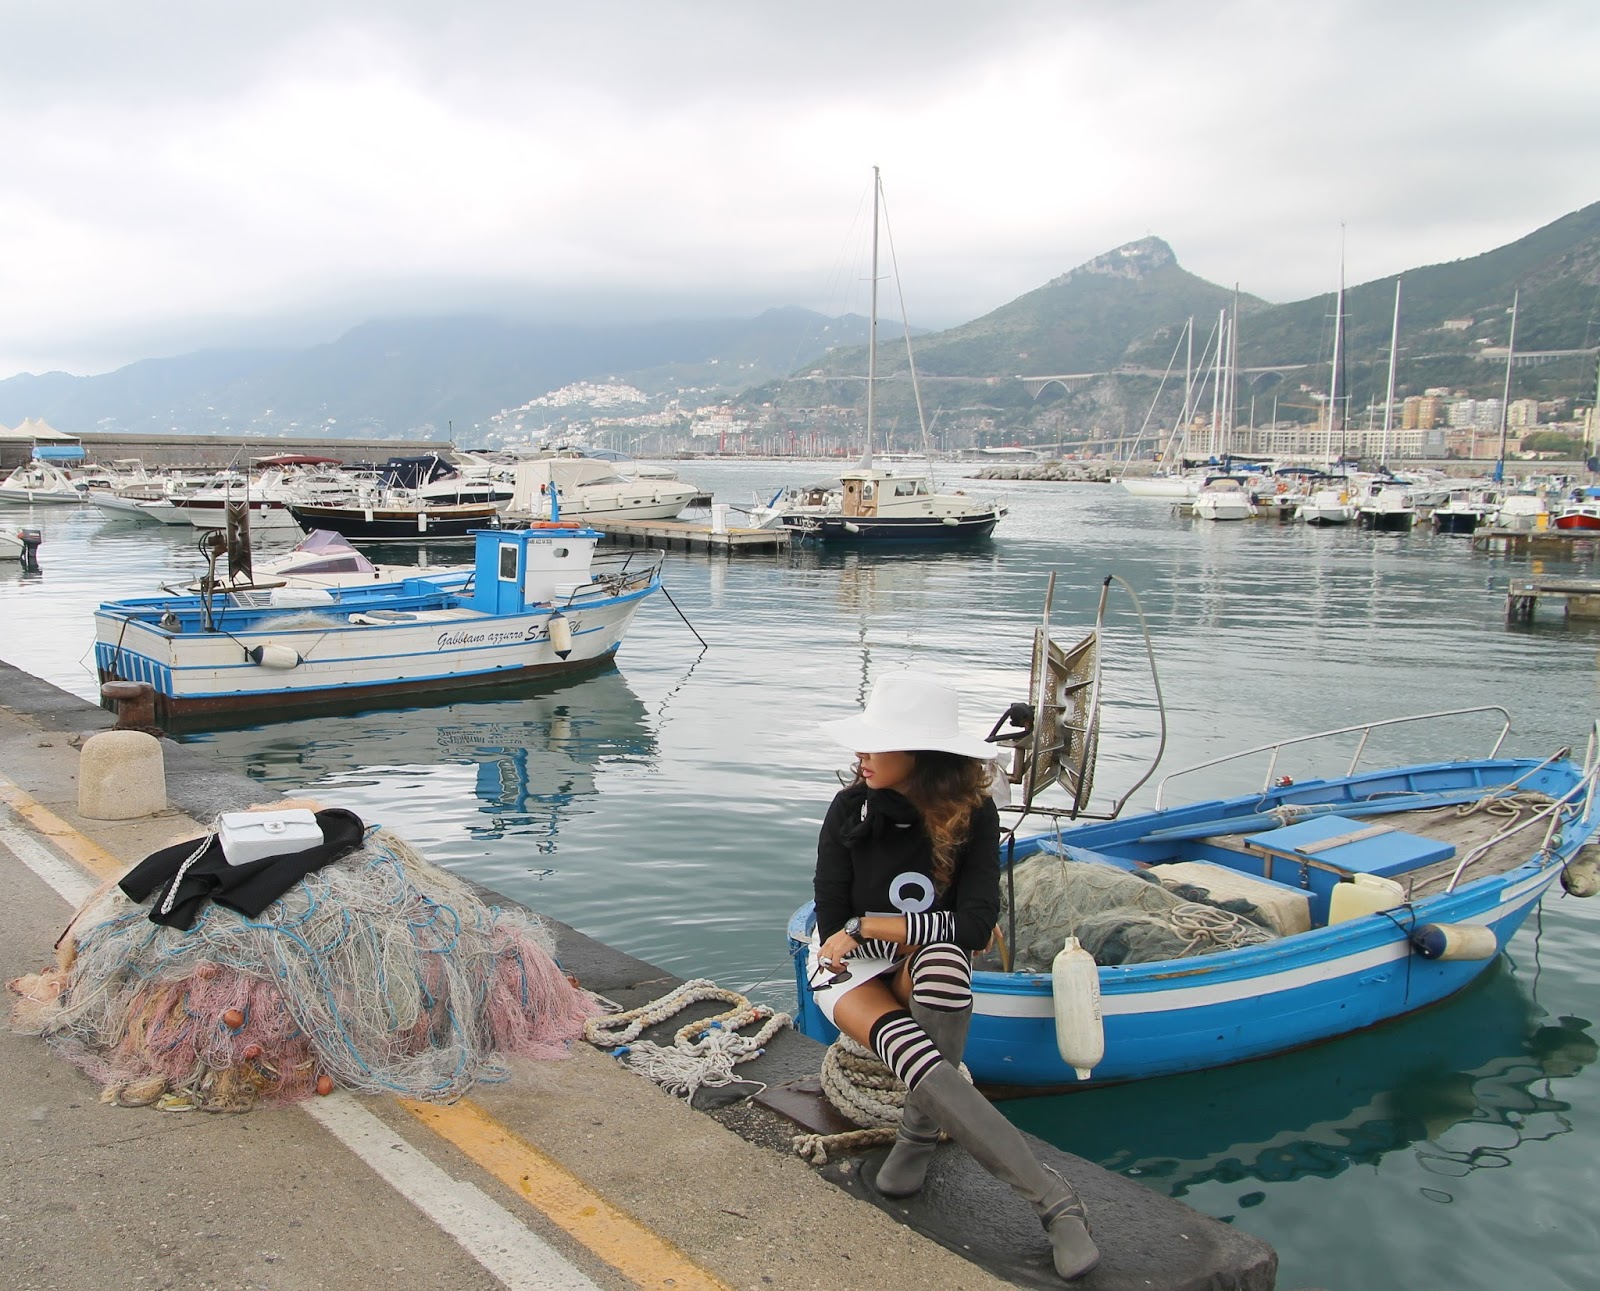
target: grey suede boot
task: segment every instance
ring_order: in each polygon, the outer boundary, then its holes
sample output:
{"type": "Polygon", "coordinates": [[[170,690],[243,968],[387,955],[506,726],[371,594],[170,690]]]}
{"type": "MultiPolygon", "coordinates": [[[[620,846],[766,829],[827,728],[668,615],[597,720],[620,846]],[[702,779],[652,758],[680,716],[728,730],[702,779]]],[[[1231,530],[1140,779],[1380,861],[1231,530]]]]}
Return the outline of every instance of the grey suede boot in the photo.
{"type": "Polygon", "coordinates": [[[1056,1272],[1064,1279],[1071,1280],[1088,1273],[1101,1258],[1089,1232],[1085,1208],[1072,1187],[1058,1174],[1037,1162],[1018,1130],[948,1062],[942,1062],[919,1083],[915,1091],[923,1108],[994,1177],[1006,1183],[1033,1206],[1050,1238],[1056,1272]]]}
{"type": "MultiPolygon", "coordinates": [[[[924,1100],[914,1091],[906,1098],[895,1143],[878,1168],[874,1183],[880,1193],[893,1199],[911,1195],[922,1189],[930,1162],[941,1135],[940,1124],[928,1111],[924,1100]]],[[[912,1001],[909,1012],[936,1046],[943,1058],[954,1067],[961,1063],[972,1014],[971,1006],[959,1011],[935,1010],[912,1001]]]]}

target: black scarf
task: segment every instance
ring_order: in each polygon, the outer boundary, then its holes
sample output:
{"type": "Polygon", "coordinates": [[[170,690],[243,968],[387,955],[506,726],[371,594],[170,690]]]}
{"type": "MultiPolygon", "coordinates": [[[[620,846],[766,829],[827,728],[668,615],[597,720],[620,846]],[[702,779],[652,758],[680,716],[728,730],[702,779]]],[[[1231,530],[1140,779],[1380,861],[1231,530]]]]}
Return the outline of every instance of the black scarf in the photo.
{"type": "Polygon", "coordinates": [[[325,841],[301,851],[264,857],[241,865],[228,864],[219,837],[187,840],[152,853],[126,874],[118,885],[130,899],[140,904],[157,892],[149,916],[151,922],[183,929],[190,929],[207,900],[214,900],[242,914],[255,918],[299,880],[359,847],[366,829],[360,818],[346,809],[330,808],[315,813],[325,841]],[[204,847],[191,865],[183,866],[204,842],[204,847]]]}

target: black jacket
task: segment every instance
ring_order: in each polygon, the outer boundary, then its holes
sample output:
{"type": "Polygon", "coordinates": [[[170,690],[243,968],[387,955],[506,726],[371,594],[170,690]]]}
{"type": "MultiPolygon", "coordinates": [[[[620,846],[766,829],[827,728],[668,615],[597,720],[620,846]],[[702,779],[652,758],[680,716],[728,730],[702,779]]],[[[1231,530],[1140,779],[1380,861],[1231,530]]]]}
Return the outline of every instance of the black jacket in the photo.
{"type": "Polygon", "coordinates": [[[227,863],[219,837],[210,837],[201,856],[185,871],[170,910],[162,912],[167,889],[202,840],[192,839],[160,850],[148,856],[125,875],[118,885],[129,898],[139,904],[155,894],[149,918],[156,923],[188,930],[207,900],[213,900],[250,917],[258,917],[271,903],[307,875],[359,847],[366,829],[360,818],[346,809],[330,808],[315,813],[325,842],[302,851],[270,856],[238,866],[227,863]]]}
{"type": "Polygon", "coordinates": [[[860,783],[844,788],[832,801],[820,832],[814,887],[817,933],[824,942],[853,915],[898,915],[919,908],[955,913],[954,943],[973,952],[988,945],[999,917],[999,813],[990,799],[974,811],[948,890],[934,896],[931,906],[921,905],[932,890],[932,846],[915,805],[893,789],[873,790],[860,783]]]}

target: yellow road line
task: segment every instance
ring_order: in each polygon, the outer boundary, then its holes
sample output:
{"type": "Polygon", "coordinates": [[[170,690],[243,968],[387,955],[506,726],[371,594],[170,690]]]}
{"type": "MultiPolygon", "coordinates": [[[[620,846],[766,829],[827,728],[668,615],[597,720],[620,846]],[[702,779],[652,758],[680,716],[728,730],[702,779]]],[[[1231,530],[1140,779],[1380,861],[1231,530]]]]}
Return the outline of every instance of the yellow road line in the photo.
{"type": "Polygon", "coordinates": [[[682,1251],[602,1198],[556,1162],[467,1099],[446,1107],[400,1098],[401,1106],[500,1180],[601,1259],[643,1288],[671,1288],[675,1291],[730,1291],[727,1284],[693,1263],[682,1251]]]}
{"type": "Polygon", "coordinates": [[[119,877],[129,868],[127,864],[49,810],[5,777],[0,776],[0,799],[18,816],[56,848],[99,880],[103,881],[119,877]]]}

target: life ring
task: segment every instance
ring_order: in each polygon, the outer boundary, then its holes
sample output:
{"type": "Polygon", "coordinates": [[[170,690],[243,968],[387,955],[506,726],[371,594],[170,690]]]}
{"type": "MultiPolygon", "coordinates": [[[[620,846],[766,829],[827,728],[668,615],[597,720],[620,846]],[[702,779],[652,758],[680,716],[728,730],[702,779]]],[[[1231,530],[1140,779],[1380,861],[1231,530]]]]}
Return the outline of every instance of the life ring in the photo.
{"type": "Polygon", "coordinates": [[[526,529],[572,529],[574,524],[564,521],[531,521],[526,524],[526,529]]]}

